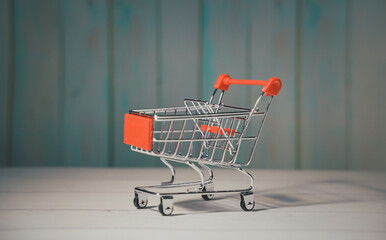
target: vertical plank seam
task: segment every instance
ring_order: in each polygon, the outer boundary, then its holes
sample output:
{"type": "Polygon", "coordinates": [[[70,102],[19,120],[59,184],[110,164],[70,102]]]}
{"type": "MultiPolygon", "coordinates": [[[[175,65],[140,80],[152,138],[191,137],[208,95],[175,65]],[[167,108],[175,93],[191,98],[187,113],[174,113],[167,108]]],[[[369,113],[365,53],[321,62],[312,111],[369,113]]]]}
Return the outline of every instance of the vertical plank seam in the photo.
{"type": "Polygon", "coordinates": [[[66,48],[65,41],[66,34],[65,23],[66,18],[64,1],[59,1],[59,5],[57,9],[59,16],[59,52],[59,63],[58,69],[59,67],[58,102],[58,128],[59,130],[57,143],[57,160],[55,164],[60,166],[64,165],[64,156],[62,148],[63,143],[64,129],[64,119],[65,97],[65,46],[66,48]]]}
{"type": "Polygon", "coordinates": [[[114,92],[115,94],[114,84],[114,53],[114,0],[108,0],[107,13],[107,30],[108,34],[107,41],[107,49],[108,59],[107,70],[109,87],[108,92],[109,92],[108,103],[108,109],[107,111],[109,115],[107,120],[108,122],[108,137],[107,160],[107,164],[109,167],[113,167],[115,162],[114,143],[115,134],[114,131],[114,122],[115,118],[114,113],[115,113],[114,108],[114,92]]]}
{"type": "Polygon", "coordinates": [[[351,103],[351,60],[350,62],[351,56],[351,18],[352,14],[351,13],[352,9],[351,0],[346,0],[346,5],[345,28],[345,60],[344,58],[345,64],[345,93],[344,91],[345,97],[345,155],[345,169],[349,169],[352,167],[351,158],[351,143],[352,145],[351,138],[352,134],[351,132],[352,128],[350,118],[352,104],[351,103]]]}
{"type": "MultiPolygon", "coordinates": [[[[154,107],[159,107],[163,106],[162,99],[163,95],[161,90],[162,88],[162,34],[162,2],[160,1],[155,1],[155,13],[156,17],[155,31],[156,41],[155,45],[156,71],[156,96],[155,98],[157,102],[156,103],[154,107]]],[[[156,161],[155,163],[155,167],[162,167],[161,161],[156,161]]]]}
{"type": "Polygon", "coordinates": [[[204,84],[203,83],[203,66],[202,68],[203,60],[203,10],[203,0],[199,0],[198,3],[198,17],[197,15],[198,21],[198,45],[197,68],[197,91],[199,99],[203,99],[203,91],[202,89],[204,84]]]}
{"type": "Polygon", "coordinates": [[[295,39],[295,114],[295,169],[302,169],[301,148],[301,67],[302,69],[301,63],[302,57],[301,59],[302,50],[301,52],[302,32],[303,10],[303,0],[297,0],[296,22],[295,39]]]}
{"type": "Polygon", "coordinates": [[[7,118],[7,122],[6,137],[7,141],[6,146],[6,166],[13,166],[13,156],[12,152],[13,144],[12,145],[13,137],[12,131],[13,127],[14,102],[15,80],[15,50],[16,52],[15,43],[15,4],[13,0],[9,0],[9,4],[8,29],[9,55],[8,53],[9,73],[8,80],[8,99],[7,118]]]}
{"type": "MultiPolygon", "coordinates": [[[[246,66],[245,71],[246,75],[246,79],[251,79],[252,63],[252,58],[251,47],[252,43],[251,39],[252,33],[252,16],[251,12],[252,6],[252,2],[247,0],[246,5],[247,3],[246,20],[246,45],[245,49],[246,53],[246,66]]],[[[246,98],[246,103],[248,104],[252,96],[252,90],[250,87],[247,91],[246,98]]]]}
{"type": "Polygon", "coordinates": [[[156,47],[155,45],[156,51],[156,75],[157,73],[156,80],[156,84],[157,86],[156,91],[157,107],[159,107],[163,106],[162,99],[162,91],[161,93],[162,85],[162,34],[162,2],[160,1],[156,1],[155,3],[156,17],[156,47]]]}
{"type": "Polygon", "coordinates": [[[206,6],[205,0],[202,0],[201,2],[201,6],[200,13],[201,11],[200,21],[201,21],[200,25],[201,45],[201,65],[200,63],[201,71],[200,76],[201,80],[201,84],[200,95],[201,99],[204,99],[205,97],[205,78],[204,73],[205,67],[204,69],[205,58],[204,60],[205,52],[205,20],[204,22],[205,14],[205,4],[206,6]]]}

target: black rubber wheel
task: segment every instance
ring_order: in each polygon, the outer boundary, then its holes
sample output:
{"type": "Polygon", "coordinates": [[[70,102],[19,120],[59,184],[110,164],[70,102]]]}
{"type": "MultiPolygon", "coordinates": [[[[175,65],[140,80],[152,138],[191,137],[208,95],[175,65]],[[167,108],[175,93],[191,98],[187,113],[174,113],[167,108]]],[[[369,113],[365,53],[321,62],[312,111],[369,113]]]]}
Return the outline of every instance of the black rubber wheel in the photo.
{"type": "Polygon", "coordinates": [[[170,212],[171,213],[165,213],[163,209],[163,205],[161,202],[158,207],[159,212],[164,216],[170,216],[172,214],[173,210],[173,207],[170,212]]]}
{"type": "Polygon", "coordinates": [[[146,207],[148,203],[148,202],[147,198],[146,201],[142,201],[140,204],[138,197],[135,197],[133,200],[133,202],[134,206],[138,209],[142,209],[146,207]]]}
{"type": "Polygon", "coordinates": [[[243,199],[240,201],[240,207],[245,211],[252,211],[254,209],[255,205],[255,201],[252,202],[252,206],[248,205],[248,207],[243,199]]]}
{"type": "Polygon", "coordinates": [[[134,207],[135,206],[138,210],[139,206],[138,203],[138,199],[136,196],[133,200],[134,207]]]}
{"type": "Polygon", "coordinates": [[[165,216],[163,211],[163,207],[162,204],[163,203],[159,204],[158,209],[160,213],[164,216],[165,216]]]}
{"type": "MultiPolygon", "coordinates": [[[[201,195],[201,196],[204,200],[209,201],[213,199],[214,197],[214,195],[213,194],[209,194],[207,195],[201,195]]],[[[202,191],[205,192],[206,191],[206,187],[204,187],[202,191]]]]}
{"type": "Polygon", "coordinates": [[[207,195],[202,195],[202,198],[207,201],[209,201],[213,199],[213,195],[212,197],[210,197],[207,195]]]}

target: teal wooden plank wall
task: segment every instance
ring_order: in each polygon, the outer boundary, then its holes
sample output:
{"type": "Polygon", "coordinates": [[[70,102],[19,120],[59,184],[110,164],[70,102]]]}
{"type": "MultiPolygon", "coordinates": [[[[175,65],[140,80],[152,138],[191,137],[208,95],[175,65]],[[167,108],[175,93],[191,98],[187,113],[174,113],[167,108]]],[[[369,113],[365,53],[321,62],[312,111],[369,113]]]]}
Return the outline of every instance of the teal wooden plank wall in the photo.
{"type": "Polygon", "coordinates": [[[325,0],[321,1],[317,0],[311,0],[302,2],[301,25],[302,29],[300,50],[301,68],[299,74],[301,99],[300,103],[301,115],[301,128],[300,132],[301,146],[300,158],[301,160],[301,166],[308,168],[335,168],[340,169],[345,168],[346,150],[346,143],[345,138],[346,134],[345,111],[346,102],[345,95],[345,47],[346,5],[346,1],[325,0]]]}
{"type": "Polygon", "coordinates": [[[63,109],[59,109],[63,89],[61,83],[61,61],[63,52],[61,43],[61,25],[59,1],[21,1],[14,1],[14,17],[13,21],[14,35],[14,62],[13,93],[11,135],[11,162],[13,166],[32,165],[55,165],[60,157],[59,150],[62,146],[60,142],[60,114],[63,109]]]}
{"type": "Polygon", "coordinates": [[[109,138],[109,102],[111,91],[110,92],[108,69],[108,21],[107,0],[83,1],[74,0],[68,1],[63,1],[64,16],[63,20],[64,24],[63,45],[64,51],[63,90],[64,90],[62,114],[63,130],[61,146],[62,150],[62,164],[72,166],[108,166],[109,138]]]}
{"type": "MultiPolygon", "coordinates": [[[[208,99],[217,76],[224,72],[236,78],[266,79],[275,75],[283,80],[283,90],[274,102],[251,166],[259,168],[314,169],[386,169],[386,112],[385,108],[386,42],[386,0],[247,0],[243,1],[227,0],[86,0],[39,0],[35,1],[5,0],[0,2],[0,166],[94,166],[145,167],[160,166],[158,159],[131,152],[123,143],[123,116],[129,109],[182,105],[183,98],[199,98],[208,99]]],[[[257,88],[234,86],[225,97],[225,103],[249,107],[258,94],[257,88]]]]}
{"type": "MultiPolygon", "coordinates": [[[[252,167],[265,168],[292,168],[296,167],[295,140],[296,133],[295,120],[296,98],[295,65],[295,54],[297,1],[291,0],[289,1],[283,1],[279,3],[274,1],[254,1],[249,8],[249,13],[251,16],[250,45],[251,43],[250,58],[250,73],[247,77],[258,77],[265,79],[275,76],[285,80],[285,86],[280,93],[275,99],[271,108],[269,117],[261,136],[261,141],[256,150],[258,154],[255,155],[252,163],[252,167]]],[[[249,101],[251,102],[255,100],[258,94],[255,89],[250,89],[250,93],[249,101]]]]}
{"type": "Polygon", "coordinates": [[[156,159],[130,151],[122,144],[123,134],[122,130],[124,115],[129,109],[138,108],[149,108],[158,106],[159,96],[159,74],[157,60],[159,56],[157,49],[159,39],[156,29],[159,28],[159,17],[160,13],[157,13],[158,3],[155,1],[126,1],[120,0],[113,3],[113,18],[111,24],[113,28],[113,81],[114,90],[113,103],[113,114],[114,118],[110,129],[113,129],[113,136],[110,140],[114,142],[112,154],[109,156],[113,160],[112,164],[115,166],[153,166],[157,164],[156,159]]]}

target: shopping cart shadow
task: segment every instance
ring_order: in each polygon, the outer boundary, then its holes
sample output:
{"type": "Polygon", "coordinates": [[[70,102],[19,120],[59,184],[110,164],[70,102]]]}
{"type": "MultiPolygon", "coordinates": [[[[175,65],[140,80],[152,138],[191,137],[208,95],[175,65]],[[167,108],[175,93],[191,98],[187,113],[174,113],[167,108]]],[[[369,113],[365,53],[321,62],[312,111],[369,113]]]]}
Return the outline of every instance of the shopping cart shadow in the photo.
{"type": "MultiPolygon", "coordinates": [[[[256,203],[253,212],[283,208],[330,204],[356,202],[363,200],[367,196],[351,194],[360,188],[365,188],[370,192],[374,192],[384,194],[386,193],[385,189],[374,188],[357,182],[339,179],[330,179],[332,180],[308,182],[303,184],[294,185],[287,187],[283,187],[260,191],[256,190],[254,199],[256,203]]],[[[184,200],[178,201],[176,198],[175,206],[180,210],[178,214],[173,214],[176,216],[191,214],[198,214],[222,212],[242,212],[240,205],[240,197],[236,194],[228,195],[216,196],[212,201],[204,201],[200,198],[194,197],[194,199],[184,200]]]]}

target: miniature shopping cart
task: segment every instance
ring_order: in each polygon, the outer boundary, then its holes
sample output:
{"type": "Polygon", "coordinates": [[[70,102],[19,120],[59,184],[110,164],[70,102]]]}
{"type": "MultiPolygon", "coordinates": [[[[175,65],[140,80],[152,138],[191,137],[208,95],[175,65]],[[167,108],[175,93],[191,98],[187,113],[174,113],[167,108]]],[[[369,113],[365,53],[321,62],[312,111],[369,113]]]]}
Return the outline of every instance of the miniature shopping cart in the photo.
{"type": "Polygon", "coordinates": [[[160,158],[165,165],[170,168],[172,175],[170,181],[161,183],[162,185],[135,187],[134,205],[139,209],[146,208],[148,201],[148,195],[157,195],[160,199],[159,210],[162,215],[171,215],[173,211],[173,196],[187,194],[201,195],[204,200],[211,200],[215,194],[240,193],[241,200],[240,205],[243,210],[251,211],[255,204],[252,191],[253,185],[253,177],[241,167],[249,165],[253,156],[261,131],[273,97],[277,95],[282,85],[281,80],[277,78],[271,78],[266,81],[260,80],[244,80],[232,79],[229,75],[221,74],[214,85],[215,89],[209,101],[185,99],[183,107],[162,108],[138,110],[132,110],[129,114],[125,114],[124,133],[124,143],[131,145],[131,150],[160,158]],[[224,93],[232,84],[243,85],[258,85],[263,86],[262,91],[252,108],[236,107],[223,104],[224,93]],[[247,176],[250,181],[250,187],[241,189],[214,190],[213,171],[209,166],[214,166],[233,169],[247,176]],[[175,177],[175,171],[170,161],[186,164],[195,170],[200,175],[200,181],[192,182],[174,183],[175,177]],[[240,150],[244,153],[238,157],[240,150]]]}

